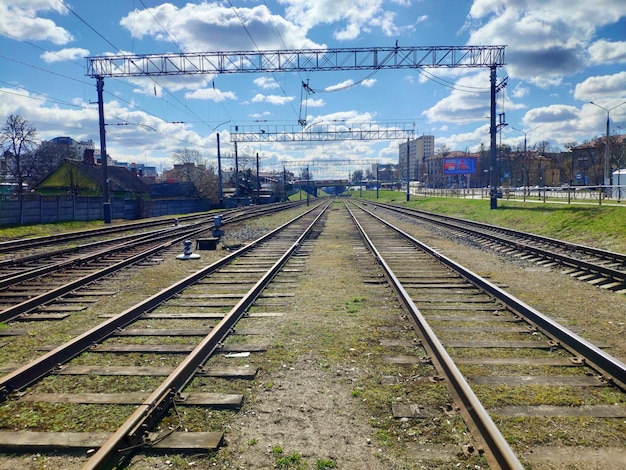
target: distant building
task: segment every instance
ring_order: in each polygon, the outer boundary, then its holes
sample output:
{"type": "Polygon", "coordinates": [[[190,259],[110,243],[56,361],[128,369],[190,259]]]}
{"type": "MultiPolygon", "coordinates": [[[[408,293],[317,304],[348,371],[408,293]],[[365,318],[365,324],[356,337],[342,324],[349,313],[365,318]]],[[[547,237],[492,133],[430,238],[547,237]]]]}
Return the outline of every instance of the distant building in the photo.
{"type": "Polygon", "coordinates": [[[407,180],[407,144],[408,146],[408,181],[419,181],[420,177],[419,172],[420,164],[424,161],[429,159],[434,155],[435,143],[435,139],[433,135],[424,135],[420,137],[406,142],[399,143],[399,165],[400,179],[407,180]]]}
{"type": "Polygon", "coordinates": [[[372,164],[372,173],[375,178],[377,177],[378,181],[383,182],[395,182],[399,180],[399,166],[396,164],[372,164]]]}
{"type": "Polygon", "coordinates": [[[84,155],[85,150],[89,149],[91,150],[95,150],[94,142],[92,140],[84,141],[77,141],[70,137],[64,136],[56,137],[47,141],[49,144],[61,147],[66,147],[75,150],[76,155],[80,156],[84,155]]]}

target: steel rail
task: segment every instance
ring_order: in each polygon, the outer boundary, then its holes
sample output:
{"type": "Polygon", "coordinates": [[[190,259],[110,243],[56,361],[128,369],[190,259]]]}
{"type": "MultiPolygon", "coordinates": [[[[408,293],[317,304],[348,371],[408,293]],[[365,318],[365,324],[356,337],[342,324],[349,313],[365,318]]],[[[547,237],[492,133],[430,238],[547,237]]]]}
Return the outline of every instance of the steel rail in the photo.
{"type": "MultiPolygon", "coordinates": [[[[76,264],[86,263],[98,259],[116,252],[123,251],[148,242],[153,242],[161,238],[171,237],[173,231],[182,232],[182,237],[187,237],[192,234],[197,233],[197,229],[176,227],[178,228],[156,230],[152,232],[133,235],[129,235],[111,240],[101,241],[83,245],[73,248],[68,248],[48,253],[42,256],[31,256],[17,260],[12,260],[12,264],[29,262],[39,259],[70,254],[73,252],[93,248],[100,248],[99,251],[95,251],[90,253],[78,254],[69,259],[32,269],[0,279],[0,289],[40,276],[66,268],[76,264]],[[102,249],[101,246],[107,245],[115,243],[115,245],[102,249]]],[[[180,234],[177,239],[181,238],[180,234]]]]}
{"type": "MultiPolygon", "coordinates": [[[[137,230],[164,225],[171,225],[174,215],[171,218],[139,222],[133,222],[117,225],[92,229],[87,229],[76,232],[67,232],[58,234],[22,239],[16,239],[0,241],[0,253],[5,253],[17,249],[35,248],[41,246],[47,247],[55,242],[76,240],[132,230],[137,230]]],[[[220,215],[228,222],[229,218],[235,220],[241,220],[240,216],[250,213],[258,213],[262,214],[268,212],[275,211],[277,208],[281,210],[299,206],[303,202],[295,201],[296,202],[278,203],[274,205],[252,206],[248,209],[244,211],[240,208],[210,213],[205,213],[177,216],[175,218],[182,222],[187,221],[193,221],[200,218],[213,217],[220,215]]]]}
{"type": "MultiPolygon", "coordinates": [[[[201,233],[207,229],[202,228],[191,231],[141,252],[124,260],[98,270],[55,288],[44,293],[30,298],[20,303],[6,309],[0,312],[0,322],[5,322],[13,320],[17,317],[28,313],[39,307],[48,303],[66,294],[142,260],[151,255],[168,248],[175,244],[180,242],[197,233],[201,233]]],[[[47,272],[51,272],[77,263],[76,258],[65,262],[38,270],[37,275],[41,275],[47,272]]],[[[85,262],[102,257],[111,251],[91,254],[85,262]]],[[[118,250],[123,249],[118,246],[118,250]]],[[[135,242],[138,244],[144,242],[135,242]]]]}
{"type": "Polygon", "coordinates": [[[0,253],[4,253],[12,250],[19,249],[34,248],[40,246],[47,246],[59,241],[69,241],[76,240],[108,234],[131,230],[135,230],[168,224],[171,224],[171,219],[169,220],[161,220],[149,222],[137,222],[120,225],[83,230],[76,232],[67,232],[39,237],[8,240],[0,242],[0,253]]]}
{"type": "MultiPolygon", "coordinates": [[[[170,227],[150,232],[124,236],[114,239],[99,241],[71,248],[66,248],[42,255],[33,255],[15,260],[7,260],[0,262],[0,266],[34,261],[54,256],[63,255],[76,251],[113,243],[118,243],[124,240],[132,240],[133,244],[123,244],[107,248],[101,251],[77,256],[71,259],[32,269],[10,276],[0,277],[0,289],[46,274],[70,267],[77,263],[85,263],[116,251],[123,251],[134,245],[139,244],[144,240],[154,241],[157,234],[161,238],[165,238],[175,231],[187,234],[186,236],[193,235],[199,232],[198,228],[206,225],[207,221],[203,221],[184,226],[170,227]]],[[[232,211],[223,220],[222,225],[238,222],[276,211],[276,207],[265,208],[246,211],[232,211]]],[[[283,210],[303,204],[299,202],[295,204],[291,203],[279,209],[283,210]]],[[[206,227],[200,230],[205,231],[206,227]]]]}
{"type": "Polygon", "coordinates": [[[34,382],[48,374],[79,354],[105,339],[128,324],[133,322],[143,314],[152,310],[168,299],[176,295],[188,286],[193,284],[236,259],[270,238],[287,226],[316,208],[315,206],[286,223],[208,266],[196,272],[140,302],[134,306],[76,337],[64,344],[10,373],[0,379],[0,402],[4,401],[13,393],[23,389],[34,382]]]}
{"type": "Polygon", "coordinates": [[[610,381],[623,390],[626,390],[626,364],[587,341],[576,334],[505,291],[492,283],[431,248],[400,229],[390,224],[366,209],[362,209],[373,217],[385,224],[390,228],[462,276],[479,289],[500,301],[512,312],[524,318],[553,340],[571,353],[584,359],[585,363],[600,373],[606,381],[610,381]]]}
{"type": "Polygon", "coordinates": [[[569,251],[577,252],[595,256],[599,258],[619,263],[626,266],[626,254],[602,249],[579,244],[503,227],[496,226],[480,222],[449,216],[445,216],[416,209],[405,208],[394,205],[368,201],[370,203],[377,206],[408,215],[417,216],[433,221],[435,223],[445,224],[458,229],[459,227],[454,225],[450,225],[446,220],[451,220],[468,226],[475,227],[486,230],[488,232],[496,232],[508,235],[517,238],[523,238],[533,241],[548,244],[569,251]]]}
{"type": "MultiPolygon", "coordinates": [[[[346,205],[354,223],[376,260],[380,265],[391,286],[396,292],[405,308],[409,312],[423,339],[423,345],[433,360],[433,364],[443,376],[448,379],[447,383],[448,387],[456,401],[461,404],[460,409],[470,427],[478,430],[478,438],[483,440],[484,447],[490,451],[484,454],[491,468],[510,469],[523,469],[522,465],[477,397],[419,310],[392,270],[374,244],[352,210],[346,205]]],[[[365,212],[388,227],[394,228],[383,220],[366,210],[361,208],[365,212]]]]}
{"type": "Polygon", "coordinates": [[[255,301],[265,288],[282,268],[312,230],[331,204],[327,202],[323,209],[280,257],[232,309],[225,316],[200,343],[152,393],[118,429],[83,466],[82,470],[94,470],[107,468],[114,459],[127,457],[119,450],[126,449],[131,449],[146,442],[145,437],[148,431],[168,410],[175,398],[192,379],[197,371],[213,353],[239,320],[255,301]]]}

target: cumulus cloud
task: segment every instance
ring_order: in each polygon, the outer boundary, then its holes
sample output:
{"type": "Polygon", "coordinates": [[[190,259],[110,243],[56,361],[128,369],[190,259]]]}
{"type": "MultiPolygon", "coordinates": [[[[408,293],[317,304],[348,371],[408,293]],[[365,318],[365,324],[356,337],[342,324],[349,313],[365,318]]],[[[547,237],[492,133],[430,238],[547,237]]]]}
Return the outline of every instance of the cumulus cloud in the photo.
{"type": "Polygon", "coordinates": [[[549,123],[556,122],[561,123],[565,121],[574,121],[578,119],[579,115],[579,111],[577,107],[566,105],[550,105],[550,106],[535,108],[531,110],[526,114],[524,119],[534,123],[549,123]]]}
{"type": "MultiPolygon", "coordinates": [[[[375,28],[379,29],[385,35],[391,37],[401,36],[404,32],[414,30],[416,23],[425,19],[418,19],[414,24],[402,25],[397,25],[395,13],[385,9],[383,0],[318,0],[314,2],[306,0],[279,0],[286,5],[286,18],[307,31],[321,24],[339,24],[333,35],[336,40],[352,40],[357,38],[364,32],[368,32],[375,28]]],[[[397,5],[407,7],[411,6],[411,2],[405,1],[394,1],[397,5]]]]}
{"type": "Polygon", "coordinates": [[[238,98],[234,92],[222,92],[221,90],[214,88],[205,88],[192,91],[185,94],[185,98],[203,100],[209,100],[215,102],[222,102],[228,99],[232,100],[236,100],[238,98]]]}
{"type": "Polygon", "coordinates": [[[255,78],[253,81],[254,84],[264,89],[272,89],[279,88],[279,84],[277,83],[275,79],[263,76],[261,77],[255,78]]]}
{"type": "MultiPolygon", "coordinates": [[[[490,112],[489,85],[489,72],[481,71],[460,78],[455,84],[451,93],[423,113],[431,122],[442,122],[462,124],[489,120],[490,112]]],[[[518,109],[524,106],[511,101],[509,97],[505,96],[505,106],[506,110],[518,109]]]]}
{"type": "Polygon", "coordinates": [[[32,40],[49,41],[58,45],[64,45],[73,40],[73,36],[65,29],[57,25],[52,20],[40,17],[40,13],[53,12],[59,14],[66,14],[67,10],[58,0],[22,0],[18,2],[10,0],[0,0],[0,34],[20,40],[32,40]]]}
{"type": "Polygon", "coordinates": [[[589,48],[590,63],[594,65],[608,63],[626,63],[626,41],[612,42],[604,40],[600,40],[593,43],[589,48]]]}
{"type": "MultiPolygon", "coordinates": [[[[507,49],[507,70],[510,76],[527,80],[540,86],[548,86],[560,83],[563,76],[571,75],[585,68],[588,64],[588,46],[599,27],[617,22],[624,14],[623,2],[619,0],[603,0],[601,7],[596,3],[583,0],[527,0],[523,2],[512,2],[489,0],[475,0],[468,16],[471,31],[469,44],[499,44],[510,45],[507,49]]],[[[589,51],[593,57],[594,53],[599,54],[602,47],[601,42],[596,48],[589,51]]]]}
{"type": "Polygon", "coordinates": [[[259,93],[254,96],[251,101],[254,103],[266,103],[276,105],[283,105],[288,103],[294,100],[294,97],[290,96],[265,95],[259,93]]]}
{"type": "Polygon", "coordinates": [[[322,107],[326,104],[324,100],[322,99],[307,99],[303,101],[303,106],[307,106],[305,107],[310,108],[322,107]]]}
{"type": "Polygon", "coordinates": [[[324,47],[305,37],[307,31],[278,15],[273,15],[265,5],[248,8],[230,8],[221,3],[208,2],[197,4],[188,3],[180,8],[170,3],[165,3],[149,10],[134,10],[120,20],[120,24],[136,38],[151,37],[157,40],[174,43],[185,52],[235,50],[256,50],[320,48],[324,47]]]}
{"type": "Polygon", "coordinates": [[[354,80],[350,79],[341,82],[334,85],[331,85],[325,88],[324,91],[329,92],[337,91],[349,88],[353,86],[355,82],[354,80]]]}
{"type": "Polygon", "coordinates": [[[588,78],[582,82],[576,85],[574,93],[574,98],[584,101],[601,100],[609,98],[617,98],[626,99],[626,71],[611,75],[593,76],[588,78]]]}
{"type": "Polygon", "coordinates": [[[64,61],[69,60],[71,61],[79,59],[89,55],[89,51],[87,49],[79,48],[66,48],[61,50],[53,52],[54,51],[46,51],[41,55],[41,59],[47,63],[51,63],[64,61]]]}

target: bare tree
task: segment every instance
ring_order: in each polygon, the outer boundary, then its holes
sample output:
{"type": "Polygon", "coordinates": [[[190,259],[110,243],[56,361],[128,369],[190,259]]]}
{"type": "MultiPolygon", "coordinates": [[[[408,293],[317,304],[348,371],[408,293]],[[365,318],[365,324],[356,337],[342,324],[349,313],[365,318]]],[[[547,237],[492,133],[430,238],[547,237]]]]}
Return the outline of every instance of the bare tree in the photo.
{"type": "Polygon", "coordinates": [[[352,171],[352,178],[351,180],[352,184],[360,184],[361,182],[364,178],[364,174],[363,170],[359,169],[352,171]]]}
{"type": "Polygon", "coordinates": [[[32,176],[35,160],[35,155],[34,151],[37,146],[36,137],[36,129],[20,116],[16,115],[10,115],[3,126],[0,136],[0,142],[2,146],[7,178],[16,183],[19,189],[32,176]]]}
{"type": "Polygon", "coordinates": [[[35,166],[36,156],[34,151],[37,145],[36,138],[36,128],[28,123],[24,118],[18,115],[10,115],[3,126],[0,136],[0,144],[3,150],[2,155],[3,162],[2,167],[6,174],[6,179],[16,184],[19,202],[20,218],[20,223],[23,223],[23,200],[24,196],[23,192],[25,183],[32,182],[32,174],[35,166]]]}
{"type": "Polygon", "coordinates": [[[206,158],[203,157],[198,150],[185,148],[176,151],[172,156],[175,162],[174,169],[179,180],[193,183],[199,195],[213,200],[217,200],[217,176],[213,167],[208,165],[206,158]]]}
{"type": "Polygon", "coordinates": [[[37,181],[43,178],[58,167],[65,159],[76,160],[80,160],[81,157],[78,152],[74,147],[57,145],[44,140],[36,151],[36,158],[33,178],[37,181]]]}

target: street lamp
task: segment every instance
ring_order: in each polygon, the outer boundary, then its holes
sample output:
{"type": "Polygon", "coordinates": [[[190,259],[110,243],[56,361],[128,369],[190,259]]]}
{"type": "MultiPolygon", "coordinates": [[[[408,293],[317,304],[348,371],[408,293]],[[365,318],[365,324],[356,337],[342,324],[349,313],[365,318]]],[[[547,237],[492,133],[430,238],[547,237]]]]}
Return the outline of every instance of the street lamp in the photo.
{"type": "MultiPolygon", "coordinates": [[[[536,126],[535,128],[528,130],[521,130],[514,127],[511,127],[512,129],[521,133],[524,134],[524,155],[525,163],[528,164],[527,145],[527,134],[528,134],[533,131],[540,127],[541,126],[536,126]]],[[[524,196],[525,194],[525,189],[524,191],[524,196]]]]}
{"type": "Polygon", "coordinates": [[[626,101],[623,102],[613,107],[608,109],[591,101],[590,100],[590,104],[591,104],[604,110],[607,112],[606,131],[605,153],[604,160],[604,184],[607,185],[612,186],[610,170],[609,169],[609,142],[610,120],[610,111],[611,111],[625,104],[626,104],[626,101]]]}

